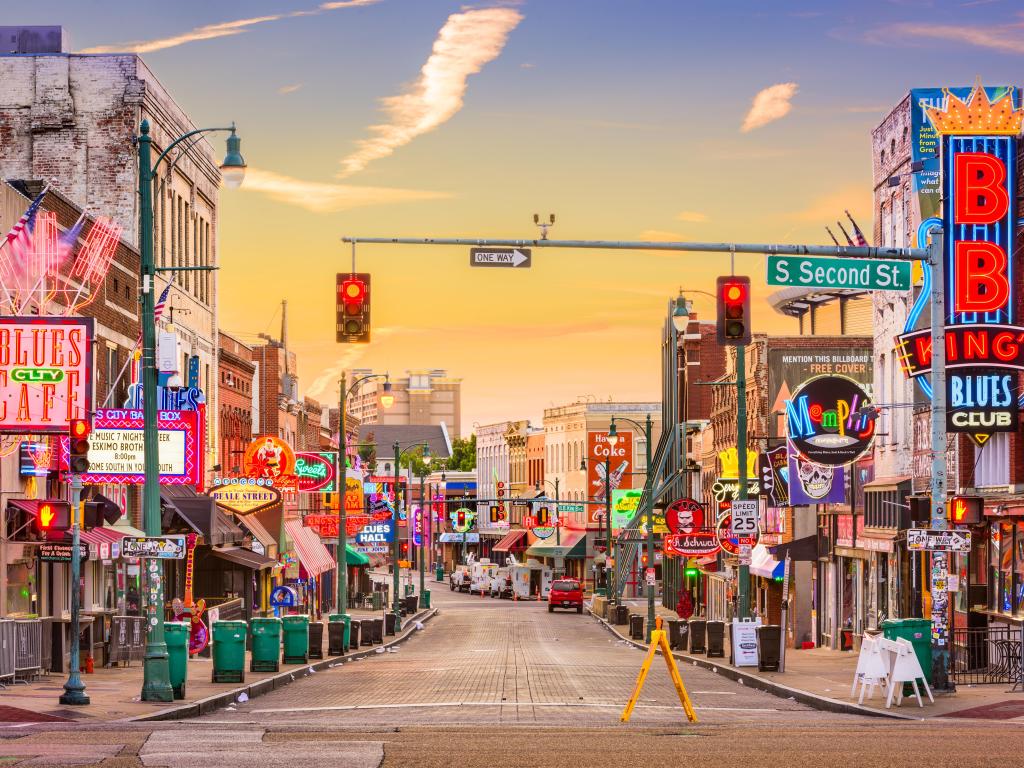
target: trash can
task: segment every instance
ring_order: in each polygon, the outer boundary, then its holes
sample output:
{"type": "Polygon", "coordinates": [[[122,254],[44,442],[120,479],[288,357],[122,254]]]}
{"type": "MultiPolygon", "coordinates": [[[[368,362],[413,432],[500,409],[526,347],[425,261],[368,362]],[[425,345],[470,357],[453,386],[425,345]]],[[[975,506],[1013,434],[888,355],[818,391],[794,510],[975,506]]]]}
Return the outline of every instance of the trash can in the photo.
{"type": "Polygon", "coordinates": [[[689,653],[705,653],[706,649],[706,620],[702,619],[688,619],[689,653]]]}
{"type": "Polygon", "coordinates": [[[190,634],[190,622],[165,622],[165,639],[168,650],[170,680],[174,698],[179,699],[185,698],[188,656],[188,642],[190,634]]]}
{"type": "Polygon", "coordinates": [[[309,615],[287,615],[282,618],[283,640],[283,647],[282,661],[286,664],[308,664],[309,626],[309,615]]]}
{"type": "Polygon", "coordinates": [[[324,659],[323,646],[323,634],[324,626],[322,622],[311,622],[308,626],[308,657],[310,660],[315,659],[324,659]]]}
{"type": "Polygon", "coordinates": [[[777,625],[763,625],[756,628],[756,637],[758,656],[758,671],[779,671],[781,639],[781,627],[777,625]]]}
{"type": "Polygon", "coordinates": [[[644,618],[640,615],[629,615],[629,621],[630,637],[634,640],[644,640],[644,618]]]}
{"type": "MultiPolygon", "coordinates": [[[[932,623],[929,619],[915,618],[884,620],[881,625],[883,636],[888,640],[905,639],[911,643],[929,685],[933,683],[932,674],[932,658],[931,639],[932,623]]],[[[907,682],[904,686],[904,694],[909,695],[913,688],[907,682]]]]}
{"type": "Polygon", "coordinates": [[[374,639],[375,631],[374,627],[376,619],[363,619],[361,622],[361,635],[360,646],[370,646],[374,644],[374,639]]]}
{"type": "Polygon", "coordinates": [[[213,663],[212,682],[239,683],[244,682],[244,665],[246,632],[247,626],[245,621],[237,620],[228,620],[224,621],[214,621],[212,625],[213,649],[212,653],[213,663]]]}
{"type": "Polygon", "coordinates": [[[396,616],[392,611],[385,614],[384,622],[386,635],[395,635],[397,630],[397,623],[396,616]]]}
{"type": "Polygon", "coordinates": [[[353,649],[358,650],[360,642],[361,629],[363,622],[356,619],[351,619],[349,629],[349,644],[346,648],[346,650],[353,649]]]}
{"type": "Polygon", "coordinates": [[[444,567],[440,565],[435,568],[435,580],[438,582],[444,582],[444,567]]]}
{"type": "Polygon", "coordinates": [[[276,617],[256,617],[251,620],[251,632],[252,640],[251,647],[250,672],[277,672],[280,668],[279,657],[282,623],[281,619],[276,617]]]}
{"type": "Polygon", "coordinates": [[[419,598],[419,609],[430,609],[430,591],[425,589],[421,591],[419,598]]]}
{"type": "Polygon", "coordinates": [[[721,621],[709,621],[706,623],[707,645],[707,655],[710,659],[714,657],[723,658],[725,655],[725,645],[724,641],[725,623],[721,621]]]}
{"type": "Polygon", "coordinates": [[[667,621],[668,627],[668,634],[669,646],[671,650],[681,649],[685,650],[686,646],[684,635],[687,626],[685,621],[678,619],[670,619],[667,621]]]}
{"type": "Polygon", "coordinates": [[[419,602],[417,595],[408,595],[405,599],[407,613],[410,615],[414,615],[417,611],[418,602],[419,602]]]}
{"type": "Polygon", "coordinates": [[[371,638],[371,643],[383,644],[384,640],[384,618],[377,618],[370,620],[372,633],[371,638]]]}
{"type": "MultiPolygon", "coordinates": [[[[330,614],[328,618],[328,654],[332,656],[341,655],[353,645],[350,641],[351,631],[351,617],[347,614],[330,614]]],[[[358,639],[354,643],[358,645],[358,639]]]]}
{"type": "Polygon", "coordinates": [[[376,591],[371,594],[371,609],[375,611],[383,610],[384,604],[384,592],[376,591]]]}
{"type": "Polygon", "coordinates": [[[629,610],[627,606],[620,605],[615,607],[615,612],[614,619],[616,625],[624,625],[628,624],[629,618],[629,610]]]}

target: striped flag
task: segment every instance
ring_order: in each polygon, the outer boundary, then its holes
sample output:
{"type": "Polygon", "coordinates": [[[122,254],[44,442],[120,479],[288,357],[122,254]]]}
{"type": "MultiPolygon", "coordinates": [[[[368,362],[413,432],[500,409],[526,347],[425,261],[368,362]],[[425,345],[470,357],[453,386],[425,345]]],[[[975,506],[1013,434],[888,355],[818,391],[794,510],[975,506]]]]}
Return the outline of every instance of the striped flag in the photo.
{"type": "Polygon", "coordinates": [[[32,235],[36,215],[48,190],[48,186],[35,198],[22,216],[14,225],[7,235],[3,245],[7,246],[8,251],[0,260],[0,273],[5,277],[12,277],[13,273],[11,260],[23,260],[31,253],[32,235]]]}
{"type": "MultiPolygon", "coordinates": [[[[171,287],[171,283],[168,283],[162,292],[157,301],[154,308],[154,325],[158,324],[166,305],[169,292],[171,287]]],[[[135,346],[138,347],[142,345],[142,332],[141,329],[135,346]]]]}
{"type": "Polygon", "coordinates": [[[863,233],[851,215],[848,210],[844,210],[845,214],[850,221],[853,227],[856,244],[863,247],[869,245],[863,233]]]}

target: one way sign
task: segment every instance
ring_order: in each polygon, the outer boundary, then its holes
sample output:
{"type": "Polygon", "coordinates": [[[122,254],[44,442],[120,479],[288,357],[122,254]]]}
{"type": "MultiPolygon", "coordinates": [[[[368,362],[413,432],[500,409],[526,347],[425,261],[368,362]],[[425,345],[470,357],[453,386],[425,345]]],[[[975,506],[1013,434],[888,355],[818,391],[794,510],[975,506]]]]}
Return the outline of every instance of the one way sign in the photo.
{"type": "Polygon", "coordinates": [[[474,267],[500,267],[515,268],[520,267],[529,268],[531,264],[531,250],[516,248],[482,248],[471,248],[470,257],[470,264],[474,267]]]}

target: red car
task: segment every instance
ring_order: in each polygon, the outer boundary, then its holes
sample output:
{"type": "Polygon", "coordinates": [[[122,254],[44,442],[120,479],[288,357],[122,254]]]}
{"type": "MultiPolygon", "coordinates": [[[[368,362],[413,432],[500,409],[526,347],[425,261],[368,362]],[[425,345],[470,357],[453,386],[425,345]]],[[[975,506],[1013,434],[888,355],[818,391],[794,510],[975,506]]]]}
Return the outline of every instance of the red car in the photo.
{"type": "Polygon", "coordinates": [[[570,608],[575,607],[577,613],[582,613],[583,607],[583,591],[580,581],[573,579],[558,579],[553,582],[548,597],[548,612],[553,612],[556,607],[563,608],[570,608]]]}

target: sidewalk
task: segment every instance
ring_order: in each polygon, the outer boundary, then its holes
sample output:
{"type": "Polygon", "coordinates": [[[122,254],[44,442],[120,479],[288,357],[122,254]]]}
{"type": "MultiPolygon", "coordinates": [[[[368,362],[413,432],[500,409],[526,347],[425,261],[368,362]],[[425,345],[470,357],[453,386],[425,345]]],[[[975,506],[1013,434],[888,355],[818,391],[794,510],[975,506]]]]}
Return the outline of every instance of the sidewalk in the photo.
{"type": "MultiPolygon", "coordinates": [[[[960,685],[955,694],[934,694],[935,704],[930,703],[922,690],[923,707],[918,707],[915,696],[904,697],[902,707],[885,708],[885,693],[877,689],[871,699],[865,698],[863,705],[856,704],[859,694],[851,696],[858,655],[852,652],[842,652],[824,648],[805,650],[786,649],[785,672],[761,672],[755,667],[738,668],[729,664],[727,645],[725,658],[720,659],[674,651],[676,658],[711,670],[744,684],[786,698],[791,697],[821,710],[904,719],[959,718],[992,719],[1024,723],[1024,692],[1009,692],[1013,684],[960,685]]],[[[646,644],[628,639],[628,626],[614,626],[599,618],[609,631],[634,645],[645,648],[646,644]]],[[[632,615],[643,615],[646,621],[647,605],[635,600],[625,600],[632,615]]],[[[677,619],[675,612],[656,605],[657,616],[677,619]]]]}
{"type": "MultiPolygon", "coordinates": [[[[0,723],[33,722],[33,714],[85,723],[131,719],[136,720],[175,719],[193,716],[228,705],[243,695],[252,698],[311,674],[378,652],[404,640],[435,614],[435,610],[420,610],[416,615],[404,617],[399,636],[384,636],[384,643],[351,650],[343,656],[327,656],[327,629],[325,625],[323,640],[324,659],[298,665],[281,664],[279,672],[249,672],[250,653],[246,652],[244,683],[212,683],[212,658],[190,657],[186,687],[186,698],[169,703],[145,702],[140,700],[143,677],[143,662],[132,662],[131,666],[100,668],[92,674],[81,674],[91,704],[82,707],[64,706],[58,703],[67,674],[52,673],[26,685],[19,684],[0,691],[0,723]]],[[[383,613],[353,609],[348,612],[354,619],[380,618],[383,613]]]]}

